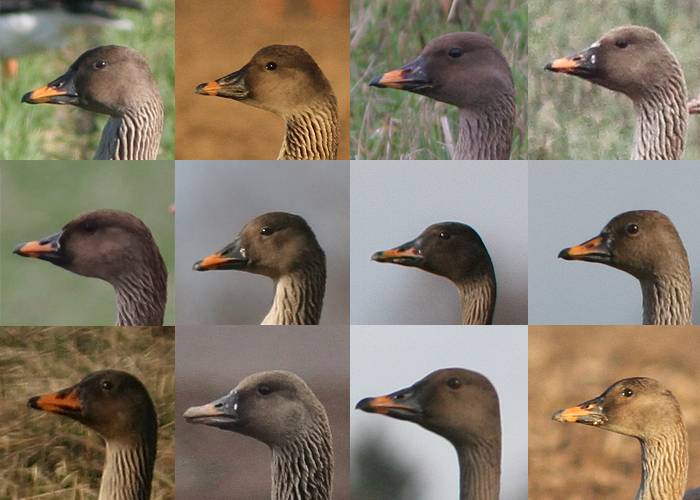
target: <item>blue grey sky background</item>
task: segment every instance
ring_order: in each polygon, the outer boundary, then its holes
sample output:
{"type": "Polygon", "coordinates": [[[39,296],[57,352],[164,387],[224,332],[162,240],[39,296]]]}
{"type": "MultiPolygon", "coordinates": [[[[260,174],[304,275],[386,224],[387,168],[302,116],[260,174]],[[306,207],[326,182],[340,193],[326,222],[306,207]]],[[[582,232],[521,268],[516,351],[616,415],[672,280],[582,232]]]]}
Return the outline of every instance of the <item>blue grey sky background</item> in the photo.
{"type": "Polygon", "coordinates": [[[218,251],[234,240],[246,223],[261,214],[273,211],[291,212],[301,216],[309,223],[326,255],[328,276],[321,324],[349,324],[349,183],[348,162],[338,161],[279,162],[273,161],[176,161],[176,273],[176,320],[178,325],[215,324],[259,324],[270,309],[274,291],[273,281],[266,277],[238,271],[217,271],[199,272],[191,270],[194,263],[218,251]]]}
{"type": "MultiPolygon", "coordinates": [[[[695,161],[529,161],[529,324],[640,324],[642,320],[642,296],[638,280],[626,273],[598,263],[565,261],[556,257],[562,249],[582,243],[597,235],[613,217],[625,211],[645,209],[660,211],[669,217],[676,227],[687,251],[694,283],[700,283],[700,233],[698,229],[700,172],[695,161]]],[[[700,322],[700,301],[696,290],[694,302],[694,324],[700,322]]]]}
{"type": "Polygon", "coordinates": [[[370,256],[377,251],[392,248],[415,238],[427,227],[435,222],[454,221],[468,224],[479,233],[493,259],[498,285],[498,293],[494,324],[527,324],[527,275],[528,199],[526,162],[508,161],[457,162],[453,161],[352,161],[351,166],[351,318],[352,324],[457,324],[461,322],[459,296],[456,287],[447,279],[413,268],[371,261],[370,256]]]}
{"type": "MultiPolygon", "coordinates": [[[[384,395],[409,386],[435,370],[442,368],[459,367],[479,372],[490,380],[499,394],[503,437],[503,461],[500,497],[504,499],[523,500],[527,498],[528,455],[527,451],[528,365],[528,342],[526,326],[449,326],[351,326],[350,354],[351,362],[350,405],[352,409],[361,398],[384,395]]],[[[418,489],[415,499],[451,500],[459,497],[459,471],[455,449],[447,440],[415,424],[357,410],[351,410],[350,421],[351,443],[351,471],[354,451],[363,439],[379,435],[389,451],[420,472],[418,489]]]]}

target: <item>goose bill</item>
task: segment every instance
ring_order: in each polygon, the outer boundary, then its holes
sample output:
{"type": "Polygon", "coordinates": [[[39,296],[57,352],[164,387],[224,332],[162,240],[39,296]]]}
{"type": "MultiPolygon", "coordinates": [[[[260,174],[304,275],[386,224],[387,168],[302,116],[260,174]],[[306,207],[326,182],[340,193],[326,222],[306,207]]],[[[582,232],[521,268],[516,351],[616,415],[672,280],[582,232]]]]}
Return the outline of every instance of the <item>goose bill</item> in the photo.
{"type": "Polygon", "coordinates": [[[237,100],[241,100],[247,97],[249,92],[245,82],[246,68],[242,69],[212,82],[200,84],[195,90],[197,94],[223,97],[237,100]]]}
{"type": "Polygon", "coordinates": [[[422,415],[422,410],[413,397],[409,390],[403,390],[389,395],[363,399],[357,403],[356,408],[369,413],[378,413],[402,420],[415,421],[422,415]]]}
{"type": "Polygon", "coordinates": [[[600,235],[577,246],[564,249],[559,253],[558,257],[567,260],[579,260],[593,262],[597,262],[609,264],[612,256],[608,247],[607,239],[600,235]]]}
{"type": "Polygon", "coordinates": [[[13,253],[21,256],[35,258],[47,261],[57,265],[63,265],[65,258],[61,251],[60,240],[63,232],[59,232],[39,241],[33,241],[19,244],[14,248],[13,253]]]}
{"type": "Polygon", "coordinates": [[[552,417],[553,420],[564,422],[573,422],[596,426],[603,424],[606,419],[602,411],[602,402],[599,397],[579,405],[561,410],[555,413],[552,417]]]}
{"type": "Polygon", "coordinates": [[[574,75],[584,78],[592,78],[598,75],[598,69],[595,63],[595,54],[593,48],[589,48],[572,56],[560,58],[548,63],[545,67],[546,70],[574,75]]]}
{"type": "Polygon", "coordinates": [[[425,259],[421,253],[415,240],[398,247],[384,251],[379,251],[372,255],[372,260],[379,262],[387,262],[407,266],[420,267],[425,259]]]}
{"type": "Polygon", "coordinates": [[[217,270],[231,270],[240,269],[244,267],[248,264],[248,260],[245,256],[245,250],[240,246],[240,242],[237,240],[228,245],[219,252],[209,256],[202,260],[198,261],[193,265],[193,269],[198,271],[217,270]]]}
{"type": "Polygon", "coordinates": [[[23,103],[35,104],[39,103],[60,104],[69,104],[78,105],[78,96],[74,86],[73,72],[68,72],[45,86],[25,94],[22,99],[23,103]]]}
{"type": "Polygon", "coordinates": [[[32,408],[67,416],[77,419],[81,415],[82,407],[79,397],[77,386],[74,386],[55,393],[30,398],[27,404],[32,408]]]}
{"type": "Polygon", "coordinates": [[[183,417],[189,423],[207,425],[220,428],[227,428],[235,426],[240,419],[238,412],[238,394],[234,391],[211,403],[201,406],[191,407],[184,412],[183,417]]]}
{"type": "Polygon", "coordinates": [[[372,79],[368,85],[380,88],[391,88],[409,91],[416,92],[422,89],[431,88],[433,84],[432,80],[427,75],[424,69],[427,62],[426,58],[421,57],[399,69],[390,71],[372,79]]]}

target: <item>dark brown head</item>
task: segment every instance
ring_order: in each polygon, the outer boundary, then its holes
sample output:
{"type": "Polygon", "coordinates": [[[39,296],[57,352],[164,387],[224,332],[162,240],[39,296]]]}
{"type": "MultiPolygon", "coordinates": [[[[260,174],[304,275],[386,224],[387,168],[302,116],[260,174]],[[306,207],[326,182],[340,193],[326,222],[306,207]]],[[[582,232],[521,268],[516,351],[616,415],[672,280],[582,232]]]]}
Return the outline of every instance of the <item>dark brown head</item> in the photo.
{"type": "Polygon", "coordinates": [[[200,271],[226,269],[241,270],[270,277],[275,280],[311,266],[322,266],[325,274],[325,254],[319,245],[313,232],[304,219],[298,215],[282,212],[271,212],[259,216],[248,223],[233,242],[217,253],[195,263],[193,268],[200,271]]]}
{"type": "Polygon", "coordinates": [[[470,226],[455,222],[444,222],[431,225],[427,228],[415,239],[389,250],[376,252],[372,256],[372,260],[380,262],[387,262],[424,269],[429,272],[443,276],[458,284],[482,277],[486,274],[493,274],[493,267],[489,254],[480,237],[470,226]]]}
{"type": "Polygon", "coordinates": [[[460,32],[443,35],[431,41],[425,48],[419,58],[400,69],[391,71],[371,80],[370,85],[405,90],[427,96],[437,100],[463,108],[478,109],[490,103],[495,95],[514,95],[513,79],[510,67],[502,53],[491,39],[478,33],[468,32],[460,32]]]}
{"type": "Polygon", "coordinates": [[[679,425],[684,427],[682,415],[679,404],[673,394],[659,382],[651,378],[640,377],[620,380],[607,389],[603,394],[580,405],[560,410],[551,417],[556,421],[580,423],[599,427],[603,429],[637,438],[641,440],[658,439],[660,433],[665,433],[664,429],[678,429],[679,425]]]}
{"type": "Polygon", "coordinates": [[[371,413],[380,413],[397,419],[411,421],[447,439],[456,445],[472,443],[482,439],[500,441],[501,431],[498,395],[489,380],[479,373],[459,368],[450,368],[435,371],[409,387],[384,396],[364,399],[357,403],[356,408],[371,413]]]}
{"type": "Polygon", "coordinates": [[[281,116],[286,117],[299,113],[319,101],[335,100],[335,96],[327,79],[312,57],[301,47],[290,45],[271,45],[259,50],[243,68],[231,74],[206,84],[200,84],[195,91],[202,95],[211,95],[229,98],[276,113],[281,116]]]}
{"type": "Polygon", "coordinates": [[[83,276],[98,278],[117,286],[125,276],[136,274],[151,274],[154,278],[153,287],[165,289],[167,278],[167,269],[151,232],[141,220],[127,212],[105,209],[82,214],[65,225],[61,231],[42,240],[19,244],[14,248],[14,254],[41,259],[83,276]]]}
{"type": "Polygon", "coordinates": [[[579,260],[602,263],[627,272],[641,280],[653,279],[676,269],[689,269],[686,251],[675,227],[668,217],[657,211],[640,210],[622,213],[611,220],[598,236],[577,246],[565,249],[559,253],[559,257],[568,260],[579,260]]]}
{"type": "Polygon", "coordinates": [[[679,63],[658,34],[651,29],[639,26],[626,26],[613,29],[586,49],[572,56],[555,60],[544,66],[547,70],[575,75],[612,90],[624,93],[634,100],[640,97],[656,92],[659,87],[667,87],[670,76],[683,78],[679,63]]]}
{"type": "Polygon", "coordinates": [[[151,440],[154,455],[157,432],[157,417],[152,400],[142,383],[135,377],[125,372],[112,370],[106,370],[89,374],[77,384],[56,393],[33,397],[27,402],[30,407],[69,417],[93,429],[109,441],[127,443],[143,439],[145,435],[151,440]]]}
{"type": "Polygon", "coordinates": [[[70,67],[66,73],[45,86],[24,95],[21,102],[32,103],[70,104],[91,111],[117,117],[142,108],[145,104],[154,100],[161,104],[160,94],[147,62],[138,52],[128,47],[109,45],[94,48],[82,54],[70,67]]]}
{"type": "Polygon", "coordinates": [[[292,442],[298,442],[300,437],[318,433],[319,429],[330,439],[330,430],[324,407],[304,381],[296,375],[287,371],[269,371],[247,376],[238,386],[225,396],[206,405],[189,408],[182,416],[190,423],[207,425],[253,437],[273,448],[281,448],[292,442]]]}

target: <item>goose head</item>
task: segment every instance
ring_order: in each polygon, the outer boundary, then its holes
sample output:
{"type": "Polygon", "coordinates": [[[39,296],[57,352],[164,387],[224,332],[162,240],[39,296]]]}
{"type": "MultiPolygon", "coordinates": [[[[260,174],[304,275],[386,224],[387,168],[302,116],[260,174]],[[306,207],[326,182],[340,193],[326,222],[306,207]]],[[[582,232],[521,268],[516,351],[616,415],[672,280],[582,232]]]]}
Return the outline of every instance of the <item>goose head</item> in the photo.
{"type": "Polygon", "coordinates": [[[449,368],[435,371],[409,387],[384,396],[365,398],[357,403],[356,408],[371,413],[377,413],[401,420],[413,422],[447,439],[456,446],[469,445],[487,440],[496,440],[500,444],[500,413],[497,393],[489,380],[479,373],[459,368],[449,368]]]}
{"type": "Polygon", "coordinates": [[[86,110],[116,117],[120,117],[142,108],[151,102],[158,102],[162,113],[162,103],[158,89],[146,60],[136,50],[123,46],[109,45],[94,48],[85,52],[72,64],[67,72],[45,86],[24,95],[21,102],[32,104],[42,103],[59,104],[70,104],[86,110]]]}
{"type": "Polygon", "coordinates": [[[609,89],[628,95],[633,100],[637,100],[668,85],[669,72],[680,72],[679,63],[658,34],[649,28],[638,26],[625,26],[611,30],[586,49],[571,56],[557,59],[547,64],[545,69],[555,72],[565,73],[577,76],[609,89]]]}
{"type": "Polygon", "coordinates": [[[478,109],[490,103],[495,95],[514,95],[512,73],[507,61],[494,42],[486,36],[471,32],[458,32],[440,36],[429,43],[417,59],[399,69],[388,72],[371,80],[370,85],[382,88],[386,87],[404,90],[420,94],[461,108],[478,109]]]}

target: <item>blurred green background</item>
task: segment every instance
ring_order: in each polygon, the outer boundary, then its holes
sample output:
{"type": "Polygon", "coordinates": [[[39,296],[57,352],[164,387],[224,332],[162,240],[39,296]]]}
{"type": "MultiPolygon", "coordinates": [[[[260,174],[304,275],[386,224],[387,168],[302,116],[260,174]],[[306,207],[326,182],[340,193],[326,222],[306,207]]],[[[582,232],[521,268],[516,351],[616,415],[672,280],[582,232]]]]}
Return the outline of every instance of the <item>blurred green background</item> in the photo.
{"type": "Polygon", "coordinates": [[[165,119],[159,159],[174,159],[174,126],[175,122],[174,101],[175,67],[174,41],[175,35],[175,0],[141,0],[147,10],[142,12],[129,9],[118,9],[116,14],[133,22],[134,28],[130,31],[122,31],[111,28],[79,30],[73,40],[66,46],[57,50],[33,54],[19,59],[19,72],[16,78],[10,77],[0,72],[0,160],[31,160],[48,159],[61,160],[92,159],[108,116],[81,110],[73,106],[31,105],[21,103],[22,96],[28,92],[45,85],[65,73],[71,64],[84,52],[94,46],[112,44],[130,46],[142,54],[150,65],[165,104],[165,119]]]}
{"type": "MultiPolygon", "coordinates": [[[[635,117],[635,113],[630,99],[623,95],[592,84],[576,77],[548,72],[543,69],[546,63],[556,58],[571,55],[589,46],[612,28],[632,24],[645,26],[657,31],[668,45],[683,67],[690,97],[700,93],[700,2],[695,0],[582,0],[529,0],[529,46],[533,56],[529,69],[529,97],[530,107],[528,129],[530,159],[629,159],[631,155],[635,117]]],[[[700,159],[700,116],[691,116],[684,159],[700,159]]]]}
{"type": "MultiPolygon", "coordinates": [[[[174,268],[174,217],[168,210],[174,200],[174,162],[158,161],[100,162],[44,162],[8,161],[1,164],[0,175],[0,325],[114,325],[116,318],[116,298],[112,286],[106,282],[77,275],[44,261],[17,256],[11,252],[17,244],[43,238],[56,232],[81,213],[103,208],[124,210],[143,220],[152,232],[169,270],[169,299],[173,298],[174,268]]],[[[165,315],[165,324],[175,324],[171,299],[165,315]]]]}
{"type": "Polygon", "coordinates": [[[451,2],[430,0],[354,0],[351,9],[351,159],[451,159],[445,140],[440,119],[448,116],[453,138],[456,142],[457,108],[419,95],[392,89],[378,89],[368,86],[369,81],[380,74],[400,67],[417,58],[429,41],[445,33],[464,31],[474,31],[489,36],[503,52],[513,71],[516,94],[517,113],[511,159],[527,159],[527,123],[528,9],[526,0],[472,0],[468,2],[455,2],[457,8],[455,18],[449,21],[442,5],[451,2]]]}

